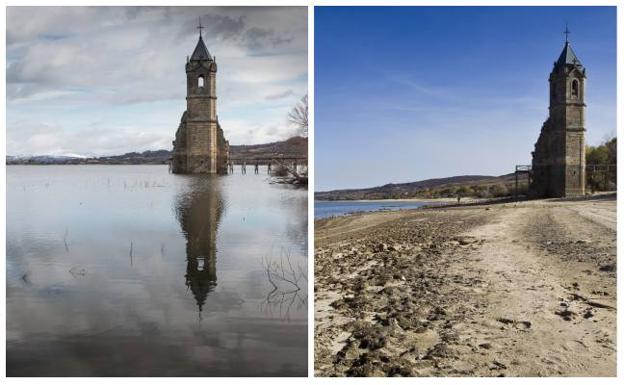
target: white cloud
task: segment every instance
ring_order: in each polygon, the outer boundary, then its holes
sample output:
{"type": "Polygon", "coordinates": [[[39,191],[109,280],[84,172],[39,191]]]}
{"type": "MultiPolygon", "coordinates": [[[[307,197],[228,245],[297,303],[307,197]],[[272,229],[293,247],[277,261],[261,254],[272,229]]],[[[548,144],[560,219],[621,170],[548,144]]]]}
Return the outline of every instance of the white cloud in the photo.
{"type": "Polygon", "coordinates": [[[284,98],[289,96],[294,95],[294,93],[292,89],[288,89],[286,90],[281,92],[273,93],[266,95],[265,98],[267,100],[275,100],[284,98]]]}
{"type": "Polygon", "coordinates": [[[254,143],[279,141],[286,137],[291,137],[298,134],[296,128],[292,127],[284,118],[283,122],[260,122],[251,124],[247,121],[237,120],[232,120],[227,122],[227,126],[230,130],[231,134],[229,138],[231,144],[243,144],[251,142],[254,143]]]}
{"type": "Polygon", "coordinates": [[[292,106],[307,90],[307,8],[300,7],[8,7],[7,12],[7,92],[8,138],[20,137],[20,141],[10,140],[7,144],[8,153],[50,153],[54,151],[64,151],[76,153],[121,152],[132,142],[139,147],[160,145],[168,149],[184,107],[170,117],[163,117],[171,126],[164,125],[158,130],[145,124],[150,103],[183,106],[186,86],[184,67],[186,56],[191,54],[197,40],[196,19],[200,15],[205,26],[204,39],[211,53],[216,56],[219,69],[217,81],[219,118],[232,143],[256,143],[283,138],[289,131],[284,122],[289,102],[292,106]],[[16,131],[24,127],[26,121],[37,131],[43,127],[57,127],[48,137],[49,146],[16,131]],[[122,105],[126,121],[113,119],[122,105]],[[91,132],[86,128],[97,122],[102,131],[91,132]],[[134,134],[137,141],[125,140],[124,134],[134,134]],[[76,109],[86,112],[79,117],[71,115],[76,109]],[[95,135],[94,140],[84,140],[86,134],[95,135]],[[72,140],[82,135],[83,141],[72,140]]]}
{"type": "Polygon", "coordinates": [[[15,125],[15,129],[7,133],[7,147],[12,150],[8,154],[23,155],[35,154],[60,155],[76,154],[81,156],[108,155],[118,154],[135,151],[141,152],[150,149],[170,148],[171,144],[171,136],[168,128],[125,126],[118,127],[113,130],[106,130],[101,125],[96,125],[80,130],[68,130],[57,126],[28,122],[24,122],[15,125]],[[78,151],[74,149],[88,149],[85,151],[78,151]]]}

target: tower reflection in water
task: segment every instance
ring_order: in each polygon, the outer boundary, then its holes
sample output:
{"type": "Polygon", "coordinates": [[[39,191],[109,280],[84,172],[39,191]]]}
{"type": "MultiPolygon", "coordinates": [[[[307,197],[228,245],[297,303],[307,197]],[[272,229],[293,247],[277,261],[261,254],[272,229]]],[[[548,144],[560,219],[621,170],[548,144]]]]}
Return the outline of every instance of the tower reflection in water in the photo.
{"type": "Polygon", "coordinates": [[[197,304],[200,315],[208,295],[217,285],[216,260],[217,249],[216,242],[219,223],[224,210],[224,205],[218,176],[205,175],[188,177],[189,181],[188,190],[178,195],[176,202],[176,214],[182,230],[186,238],[186,251],[187,265],[185,277],[186,285],[193,295],[197,304]]]}

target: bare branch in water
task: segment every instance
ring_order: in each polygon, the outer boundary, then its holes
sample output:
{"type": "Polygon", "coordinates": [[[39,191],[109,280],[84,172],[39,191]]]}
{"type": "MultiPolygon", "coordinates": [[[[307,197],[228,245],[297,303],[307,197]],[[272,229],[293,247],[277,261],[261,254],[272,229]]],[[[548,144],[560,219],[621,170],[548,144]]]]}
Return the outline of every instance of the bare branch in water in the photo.
{"type": "Polygon", "coordinates": [[[295,304],[298,308],[307,307],[307,294],[302,292],[305,286],[302,282],[307,282],[307,276],[303,268],[299,263],[294,267],[290,254],[281,254],[279,261],[269,259],[265,257],[262,262],[266,272],[268,281],[271,285],[272,289],[267,295],[263,306],[270,314],[275,308],[279,309],[279,315],[288,319],[290,318],[290,310],[295,304]]]}

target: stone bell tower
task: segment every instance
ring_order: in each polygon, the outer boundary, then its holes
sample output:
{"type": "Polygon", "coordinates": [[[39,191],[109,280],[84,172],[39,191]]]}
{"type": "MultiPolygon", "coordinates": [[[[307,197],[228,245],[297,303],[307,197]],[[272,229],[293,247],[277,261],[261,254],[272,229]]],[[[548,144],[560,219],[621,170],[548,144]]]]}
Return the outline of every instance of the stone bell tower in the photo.
{"type": "Polygon", "coordinates": [[[558,197],[581,196],[585,194],[585,89],[586,71],[574,52],[567,38],[569,32],[566,27],[566,40],[563,50],[555,63],[549,77],[550,89],[550,97],[549,116],[543,126],[533,154],[533,162],[532,166],[533,174],[532,193],[537,196],[544,197],[558,197]]]}
{"type": "Polygon", "coordinates": [[[207,174],[226,173],[229,144],[225,139],[217,118],[216,107],[216,78],[217,68],[216,59],[211,56],[204,43],[201,30],[202,30],[201,21],[198,27],[200,33],[198,42],[189,60],[188,56],[185,67],[187,79],[187,108],[182,117],[173,146],[172,173],[207,174]]]}

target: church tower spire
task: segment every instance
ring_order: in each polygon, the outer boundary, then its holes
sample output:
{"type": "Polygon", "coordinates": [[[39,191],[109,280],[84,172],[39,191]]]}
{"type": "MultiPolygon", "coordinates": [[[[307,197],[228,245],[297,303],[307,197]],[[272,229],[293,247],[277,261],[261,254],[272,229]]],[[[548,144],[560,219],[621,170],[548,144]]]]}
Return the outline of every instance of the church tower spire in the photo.
{"type": "Polygon", "coordinates": [[[569,37],[570,32],[567,26],[564,32],[566,36],[562,52],[554,63],[549,77],[550,93],[549,117],[544,124],[533,154],[533,190],[536,195],[541,196],[561,197],[568,196],[580,196],[585,194],[585,142],[584,138],[585,126],[585,90],[586,70],[573,50],[569,37]]]}
{"type": "Polygon", "coordinates": [[[216,58],[211,56],[203,40],[201,19],[199,19],[198,27],[199,31],[199,38],[193,53],[187,61],[185,67],[187,79],[187,108],[184,114],[174,142],[174,155],[171,170],[175,173],[220,173],[225,172],[227,159],[228,147],[218,123],[217,114],[216,76],[217,72],[216,58]]]}
{"type": "Polygon", "coordinates": [[[199,30],[199,39],[197,44],[194,50],[190,60],[193,61],[204,61],[202,60],[212,61],[213,59],[210,54],[204,43],[202,35],[202,31],[205,27],[202,26],[200,17],[197,29],[199,30]]]}
{"type": "MultiPolygon", "coordinates": [[[[586,72],[584,67],[573,50],[568,35],[570,34],[567,24],[565,32],[566,38],[562,52],[554,63],[549,79],[551,86],[551,97],[550,101],[551,109],[558,106],[567,108],[559,112],[583,112],[579,110],[567,110],[568,107],[584,107],[584,85],[586,77],[586,72]]],[[[582,127],[585,122],[577,120],[575,124],[582,127]]]]}

